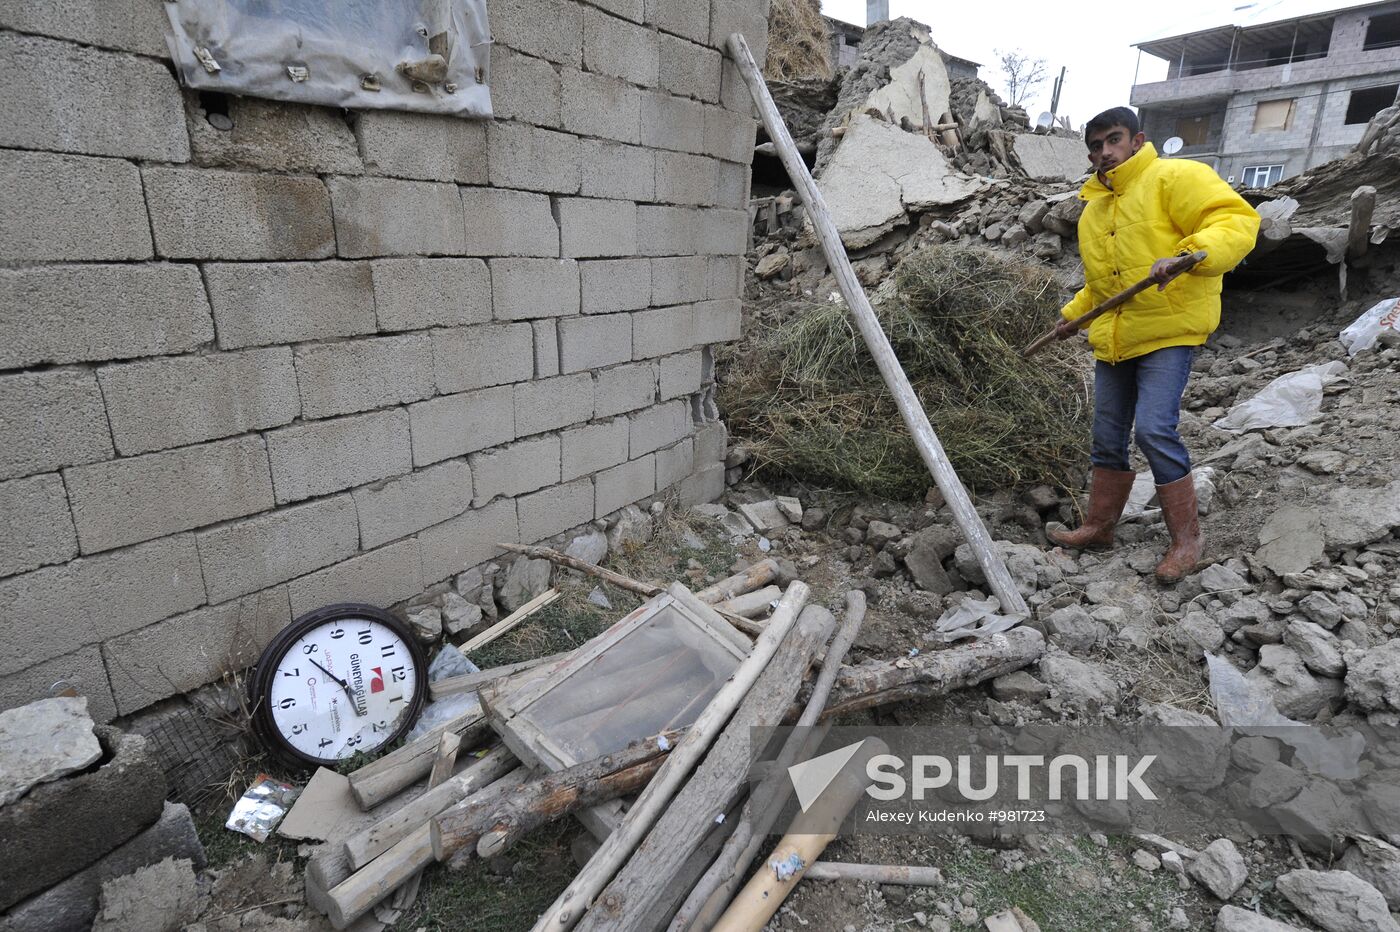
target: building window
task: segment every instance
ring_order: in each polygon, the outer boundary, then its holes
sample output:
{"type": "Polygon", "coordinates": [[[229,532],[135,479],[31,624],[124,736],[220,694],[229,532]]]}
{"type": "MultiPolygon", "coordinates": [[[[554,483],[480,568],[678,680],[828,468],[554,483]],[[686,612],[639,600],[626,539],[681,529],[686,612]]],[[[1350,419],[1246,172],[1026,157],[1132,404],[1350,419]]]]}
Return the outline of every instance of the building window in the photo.
{"type": "Polygon", "coordinates": [[[1296,99],[1281,99],[1283,100],[1262,101],[1257,104],[1253,124],[1252,133],[1266,132],[1285,131],[1292,128],[1296,107],[1296,99]]]}
{"type": "Polygon", "coordinates": [[[1242,170],[1242,182],[1247,187],[1264,187],[1274,184],[1281,180],[1283,168],[1282,164],[1269,165],[1247,166],[1242,170]]]}
{"type": "Polygon", "coordinates": [[[1400,47],[1400,13],[1391,13],[1371,17],[1368,24],[1367,31],[1363,47],[1364,50],[1376,50],[1400,47]]]}
{"type": "Polygon", "coordinates": [[[1201,116],[1178,117],[1175,125],[1175,135],[1181,138],[1185,146],[1207,145],[1209,140],[1211,121],[1209,115],[1199,115],[1201,116]]]}
{"type": "Polygon", "coordinates": [[[1382,109],[1395,103],[1400,92],[1400,83],[1374,87],[1357,89],[1351,92],[1345,118],[1345,125],[1365,124],[1382,109]]]}

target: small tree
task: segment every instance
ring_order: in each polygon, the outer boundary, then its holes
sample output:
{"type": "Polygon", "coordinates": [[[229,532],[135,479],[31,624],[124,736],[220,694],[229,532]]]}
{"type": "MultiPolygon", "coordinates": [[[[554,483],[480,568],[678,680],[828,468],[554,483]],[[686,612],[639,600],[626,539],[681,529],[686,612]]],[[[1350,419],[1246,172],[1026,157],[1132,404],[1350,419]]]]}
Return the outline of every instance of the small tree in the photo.
{"type": "Polygon", "coordinates": [[[1007,51],[993,50],[999,60],[1006,83],[1009,105],[1019,107],[1023,106],[1028,98],[1044,81],[1047,75],[1047,64],[1044,58],[1032,58],[1020,49],[1007,51]]]}

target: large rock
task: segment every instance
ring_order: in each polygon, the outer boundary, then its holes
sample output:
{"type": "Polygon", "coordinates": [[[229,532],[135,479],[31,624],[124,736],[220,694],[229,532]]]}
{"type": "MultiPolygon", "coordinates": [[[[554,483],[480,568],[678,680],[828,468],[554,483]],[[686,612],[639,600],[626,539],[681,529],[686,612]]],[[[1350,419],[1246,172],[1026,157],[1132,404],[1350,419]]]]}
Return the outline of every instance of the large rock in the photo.
{"type": "Polygon", "coordinates": [[[969,177],[955,170],[932,141],[920,134],[909,133],[889,123],[861,113],[853,115],[836,152],[817,179],[843,243],[852,250],[867,247],[910,219],[908,211],[954,204],[967,200],[987,187],[980,179],[969,177]]]}
{"type": "Polygon", "coordinates": [[[1296,797],[1307,783],[1307,777],[1299,771],[1280,761],[1274,761],[1263,766],[1249,781],[1247,801],[1250,806],[1261,809],[1268,809],[1296,797]]]}
{"type": "Polygon", "coordinates": [[[108,760],[91,771],[35,787],[27,796],[0,809],[0,906],[2,910],[91,864],[151,825],[160,815],[166,794],[166,779],[144,738],[99,725],[100,753],[105,750],[108,760]]]}
{"type": "Polygon", "coordinates": [[[443,628],[450,636],[464,635],[470,636],[483,626],[484,620],[483,611],[479,605],[468,600],[454,591],[448,590],[441,599],[441,619],[443,628]]]}
{"type": "Polygon", "coordinates": [[[1390,916],[1384,897],[1374,887],[1347,871],[1294,870],[1278,877],[1276,887],[1296,909],[1327,932],[1395,932],[1399,928],[1390,916]]]}
{"type": "Polygon", "coordinates": [[[1099,667],[1065,655],[1057,654],[1043,657],[1039,665],[1041,679],[1054,691],[1056,697],[1068,704],[1090,709],[1105,708],[1115,705],[1119,700],[1119,689],[1112,679],[1099,667]]]}
{"type": "Polygon", "coordinates": [[[0,712],[0,808],[21,798],[34,787],[84,769],[100,759],[102,750],[94,730],[94,722],[88,713],[86,697],[55,697],[0,712]]]}
{"type": "Polygon", "coordinates": [[[1059,609],[1050,614],[1043,622],[1048,639],[1069,651],[1076,652],[1083,652],[1104,644],[1107,640],[1109,633],[1107,626],[1094,619],[1085,609],[1077,605],[1070,605],[1059,609]]]}
{"type": "Polygon", "coordinates": [[[1162,782],[1188,790],[1202,792],[1214,789],[1223,782],[1230,763],[1230,731],[1221,727],[1211,718],[1202,714],[1154,703],[1144,703],[1141,719],[1142,751],[1157,755],[1156,770],[1162,782]]]}
{"type": "Polygon", "coordinates": [[[1029,134],[1018,134],[1013,137],[1012,152],[1028,176],[1034,180],[1055,181],[1072,181],[1085,175],[1090,169],[1086,147],[1083,139],[1029,134]]]}
{"type": "Polygon", "coordinates": [[[1348,668],[1345,680],[1345,694],[1348,701],[1359,708],[1368,711],[1400,711],[1400,639],[1393,639],[1377,647],[1364,651],[1351,652],[1348,656],[1348,668]]]}
{"type": "Polygon", "coordinates": [[[1324,556],[1324,535],[1322,517],[1313,509],[1295,505],[1286,505],[1269,516],[1259,534],[1260,547],[1255,553],[1255,558],[1271,571],[1280,576],[1302,572],[1317,564],[1324,556]]]}
{"type": "Polygon", "coordinates": [[[1382,894],[1391,910],[1400,910],[1400,849],[1380,839],[1365,835],[1358,835],[1353,838],[1354,845],[1345,851],[1340,861],[1340,866],[1374,887],[1382,894]]]}
{"type": "Polygon", "coordinates": [[[182,804],[165,803],[161,817],[155,824],[85,869],[79,871],[0,915],[0,932],[52,932],[56,930],[85,929],[91,924],[98,910],[100,892],[104,882],[127,874],[168,857],[190,859],[197,869],[205,865],[205,854],[188,809],[182,804]]]}
{"type": "Polygon", "coordinates": [[[1270,807],[1269,811],[1285,832],[1295,837],[1303,847],[1322,853],[1340,849],[1342,838],[1357,833],[1369,833],[1370,826],[1355,795],[1344,791],[1329,781],[1317,779],[1310,782],[1291,799],[1270,807]]]}
{"type": "Polygon", "coordinates": [[[994,698],[1003,702],[1015,701],[1031,703],[1050,697],[1050,689],[1043,683],[1037,680],[1024,670],[1018,670],[992,679],[991,690],[994,698]]]}
{"type": "Polygon", "coordinates": [[[496,598],[507,612],[513,612],[549,588],[553,566],[548,560],[533,560],[522,555],[511,562],[496,598]]]}
{"type": "Polygon", "coordinates": [[[91,932],[176,932],[195,918],[199,898],[192,862],[188,859],[166,858],[158,863],[142,868],[128,875],[106,881],[102,887],[99,912],[91,932]]]}
{"type": "Polygon", "coordinates": [[[606,538],[610,550],[615,551],[628,547],[637,547],[651,541],[654,531],[654,525],[650,516],[636,505],[628,505],[618,512],[614,521],[607,531],[606,538]]]}
{"type": "Polygon", "coordinates": [[[1203,591],[1218,596],[1226,605],[1233,604],[1252,588],[1240,574],[1222,564],[1214,564],[1199,573],[1198,580],[1203,591]]]}
{"type": "Polygon", "coordinates": [[[1186,867],[1190,876],[1205,887],[1220,900],[1227,901],[1237,892],[1247,879],[1248,873],[1244,859],[1233,842],[1225,837],[1214,841],[1204,849],[1186,867]]]}
{"type": "Polygon", "coordinates": [[[1217,915],[1213,932],[1302,932],[1300,927],[1271,919],[1252,911],[1233,906],[1225,905],[1217,915]]]}
{"type": "Polygon", "coordinates": [[[1342,488],[1333,492],[1326,506],[1321,510],[1326,546],[1330,551],[1362,546],[1386,536],[1394,528],[1400,525],[1400,478],[1383,487],[1364,489],[1342,488]]]}
{"type": "Polygon", "coordinates": [[[1279,712],[1288,717],[1300,720],[1310,720],[1330,705],[1339,701],[1342,693],[1342,683],[1338,680],[1313,676],[1297,653],[1291,648],[1280,645],[1266,644],[1260,648],[1258,665],[1246,674],[1246,679],[1252,684],[1267,690],[1279,712]]]}
{"type": "Polygon", "coordinates": [[[606,558],[608,551],[608,542],[605,534],[595,528],[590,528],[572,539],[564,551],[567,555],[591,564],[598,565],[606,558]]]}
{"type": "Polygon", "coordinates": [[[1308,669],[1319,676],[1339,678],[1345,674],[1346,668],[1337,637],[1316,623],[1294,618],[1287,623],[1284,630],[1283,643],[1294,650],[1308,669]]]}

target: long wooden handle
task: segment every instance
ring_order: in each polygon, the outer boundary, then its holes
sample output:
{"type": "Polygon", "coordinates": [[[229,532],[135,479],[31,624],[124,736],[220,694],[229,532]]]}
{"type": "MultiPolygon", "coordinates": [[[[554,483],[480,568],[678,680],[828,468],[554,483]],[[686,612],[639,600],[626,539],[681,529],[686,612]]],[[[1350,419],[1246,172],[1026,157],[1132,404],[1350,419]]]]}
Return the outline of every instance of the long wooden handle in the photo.
{"type": "MultiPolygon", "coordinates": [[[[1151,286],[1158,283],[1153,277],[1149,276],[1109,298],[1088,312],[1073,321],[1076,329],[1081,329],[1103,314],[1120,306],[1151,286]]],[[[1189,255],[1179,257],[1173,261],[1168,277],[1163,285],[1188,271],[1207,257],[1206,251],[1198,251],[1189,255]]],[[[1029,357],[1056,339],[1058,328],[1053,328],[1027,346],[1021,354],[1024,359],[1029,357]]]]}

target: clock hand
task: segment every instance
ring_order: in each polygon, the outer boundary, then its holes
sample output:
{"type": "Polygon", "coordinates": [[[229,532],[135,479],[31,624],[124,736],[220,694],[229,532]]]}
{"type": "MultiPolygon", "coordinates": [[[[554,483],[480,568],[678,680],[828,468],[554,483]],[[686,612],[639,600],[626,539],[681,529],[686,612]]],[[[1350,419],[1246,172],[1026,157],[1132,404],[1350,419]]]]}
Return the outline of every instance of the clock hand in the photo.
{"type": "Polygon", "coordinates": [[[355,710],[357,716],[363,716],[365,713],[360,710],[347,681],[337,677],[323,666],[312,658],[311,663],[340,685],[345,692],[351,703],[352,708],[355,710]]]}

